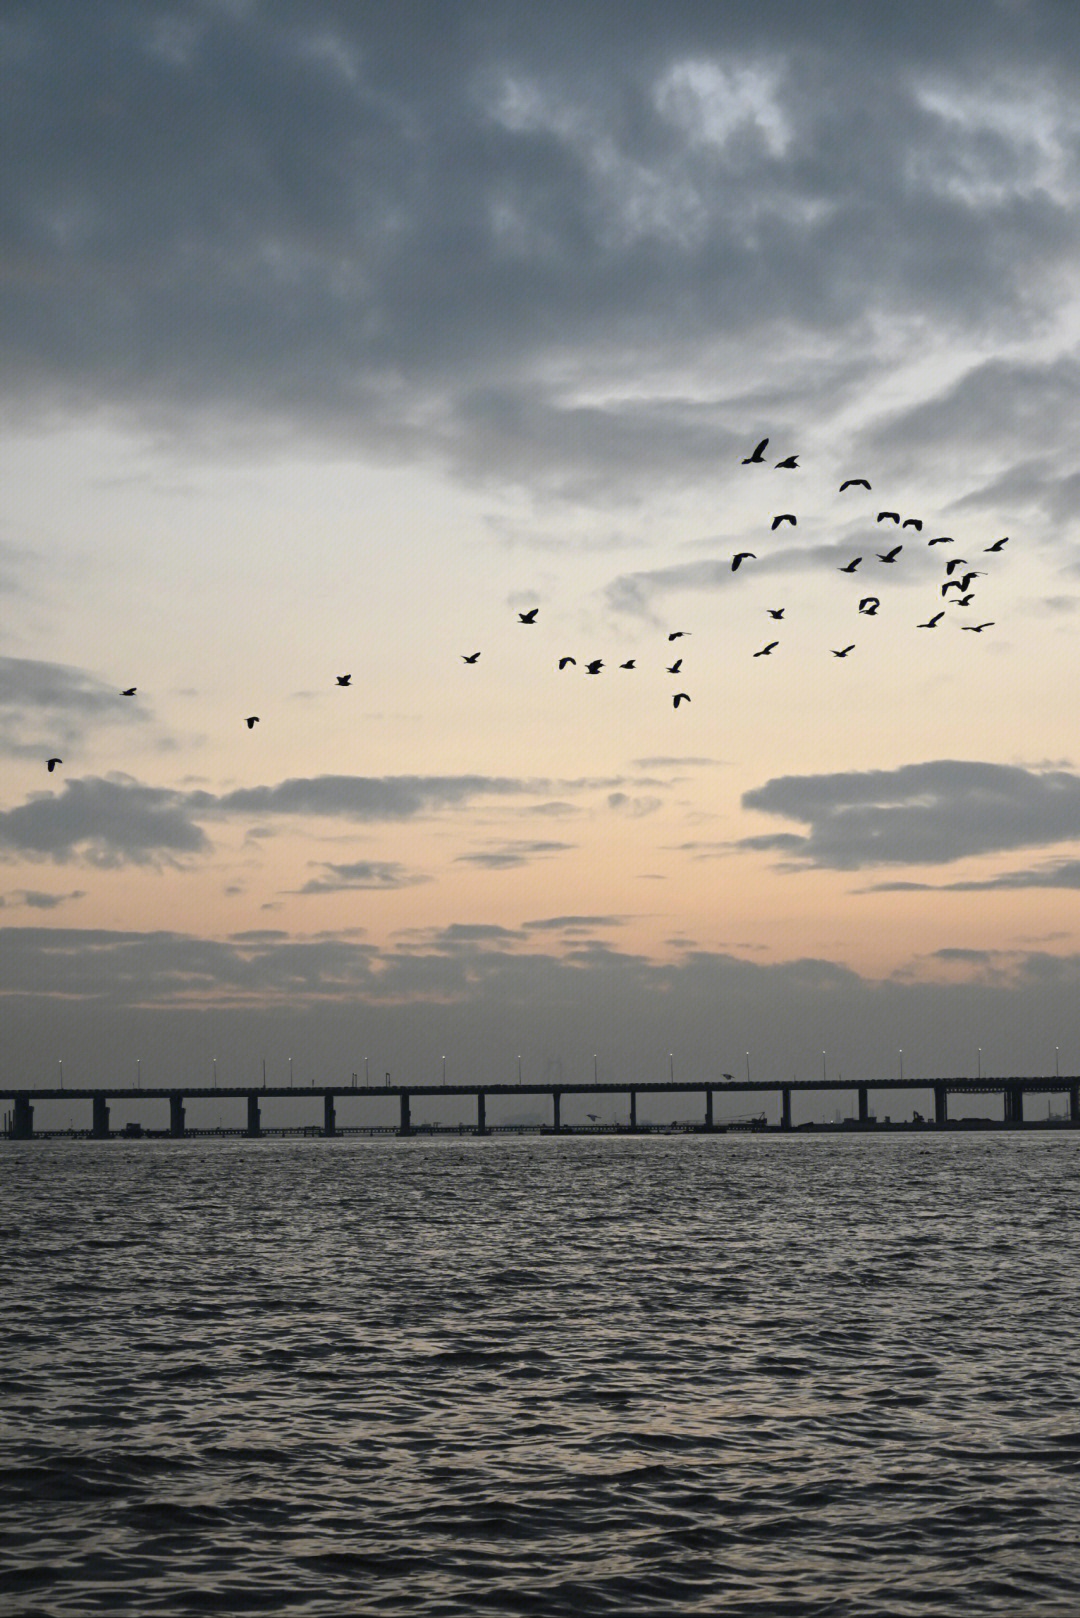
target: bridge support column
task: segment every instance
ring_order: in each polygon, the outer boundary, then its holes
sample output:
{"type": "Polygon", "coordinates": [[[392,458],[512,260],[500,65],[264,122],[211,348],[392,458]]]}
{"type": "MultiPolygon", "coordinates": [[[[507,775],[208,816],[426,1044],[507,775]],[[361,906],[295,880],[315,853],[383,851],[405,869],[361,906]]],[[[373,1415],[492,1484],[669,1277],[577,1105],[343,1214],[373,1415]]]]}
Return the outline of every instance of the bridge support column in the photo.
{"type": "Polygon", "coordinates": [[[552,1092],[553,1110],[553,1132],[558,1133],[561,1129],[561,1092],[556,1090],[552,1092]]]}
{"type": "Polygon", "coordinates": [[[862,1085],[857,1088],[858,1108],[858,1120],[861,1125],[867,1124],[869,1120],[868,1086],[862,1085]]]}
{"type": "Polygon", "coordinates": [[[14,1095],[14,1109],[12,1121],[12,1138],[20,1140],[30,1140],[33,1136],[33,1107],[27,1094],[23,1093],[14,1095]]]}
{"type": "Polygon", "coordinates": [[[706,1090],[705,1095],[705,1127],[706,1131],[712,1131],[714,1128],[714,1110],[713,1103],[714,1099],[712,1090],[706,1090]]]}
{"type": "Polygon", "coordinates": [[[790,1131],[792,1126],[791,1119],[791,1091],[790,1087],[783,1087],[781,1093],[781,1117],[780,1126],[783,1131],[790,1131]]]}
{"type": "Polygon", "coordinates": [[[174,1093],[169,1096],[170,1112],[170,1136],[174,1138],[182,1138],[186,1135],[185,1107],[183,1094],[174,1093]]]}
{"type": "Polygon", "coordinates": [[[324,1136],[331,1137],[336,1135],[336,1124],[335,1097],[329,1093],[324,1093],[324,1117],[323,1132],[324,1136]]]}
{"type": "Polygon", "coordinates": [[[247,1098],[247,1125],[246,1132],[248,1137],[257,1138],[261,1136],[261,1115],[258,1095],[249,1094],[247,1098]]]}
{"type": "Polygon", "coordinates": [[[630,1090],[629,1095],[629,1128],[631,1132],[636,1132],[637,1128],[637,1094],[636,1090],[630,1090]]]}
{"type": "Polygon", "coordinates": [[[1004,1093],[1004,1122],[1009,1125],[1020,1125],[1024,1122],[1023,1107],[1023,1090],[1018,1086],[1008,1086],[1004,1093]]]}
{"type": "Polygon", "coordinates": [[[107,1138],[110,1132],[109,1123],[109,1108],[105,1094],[95,1093],[92,1099],[92,1137],[98,1139],[107,1138]]]}
{"type": "Polygon", "coordinates": [[[935,1123],[940,1126],[948,1123],[947,1090],[943,1084],[934,1085],[935,1123]]]}
{"type": "Polygon", "coordinates": [[[1080,1123],[1080,1086],[1074,1085],[1070,1088],[1069,1095],[1069,1113],[1070,1121],[1075,1124],[1080,1123]]]}
{"type": "Polygon", "coordinates": [[[398,1132],[401,1137],[411,1135],[410,1096],[408,1092],[402,1092],[400,1096],[400,1119],[398,1132]]]}
{"type": "Polygon", "coordinates": [[[476,1134],[482,1136],[488,1133],[486,1121],[486,1097],[484,1092],[477,1091],[477,1117],[476,1134]]]}

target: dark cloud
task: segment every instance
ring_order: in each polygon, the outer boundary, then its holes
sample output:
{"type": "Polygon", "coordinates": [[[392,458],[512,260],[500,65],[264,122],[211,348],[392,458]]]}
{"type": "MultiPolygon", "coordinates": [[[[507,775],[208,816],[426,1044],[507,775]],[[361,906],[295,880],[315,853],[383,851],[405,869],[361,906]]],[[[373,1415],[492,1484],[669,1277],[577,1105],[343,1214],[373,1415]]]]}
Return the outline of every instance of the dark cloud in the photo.
{"type": "Polygon", "coordinates": [[[618,915],[565,915],[523,922],[523,927],[530,931],[546,931],[569,932],[588,931],[600,927],[618,927],[626,924],[626,918],[618,915]]]}
{"type": "Polygon", "coordinates": [[[492,870],[513,869],[529,863],[536,858],[569,850],[577,845],[556,841],[532,840],[509,840],[497,848],[458,855],[457,861],[492,870]]]}
{"type": "Polygon", "coordinates": [[[85,897],[85,890],[76,890],[60,894],[34,890],[15,890],[6,895],[0,896],[0,908],[18,908],[23,907],[42,910],[52,910],[72,901],[85,897]]]}
{"type": "Polygon", "coordinates": [[[298,891],[302,894],[323,894],[357,890],[382,890],[397,889],[429,881],[429,877],[409,871],[398,862],[374,861],[359,861],[345,864],[323,863],[320,868],[323,874],[307,881],[298,891]]]}
{"type": "Polygon", "coordinates": [[[780,851],[795,857],[799,864],[829,869],[851,870],[883,864],[940,864],[982,854],[1080,838],[1080,777],[1065,770],[1036,770],[974,761],[938,760],[891,770],[781,777],[743,795],[743,807],[808,823],[811,831],[803,837],[786,834],[746,837],[737,846],[747,849],[780,851]]]}
{"type": "Polygon", "coordinates": [[[289,779],[275,785],[240,789],[216,797],[207,793],[190,794],[191,808],[217,815],[238,813],[331,816],[360,821],[386,821],[412,818],[424,812],[456,806],[481,796],[505,796],[530,791],[531,786],[519,780],[481,776],[437,777],[395,777],[323,776],[289,779]]]}
{"type": "Polygon", "coordinates": [[[60,793],[35,795],[17,808],[0,812],[0,846],[15,850],[29,857],[50,858],[61,864],[78,856],[98,866],[174,862],[180,857],[208,852],[210,844],[201,828],[194,822],[185,795],[165,789],[146,787],[130,780],[89,778],[66,781],[60,793]]]}
{"type": "MultiPolygon", "coordinates": [[[[924,9],[768,0],[752,7],[567,0],[464,0],[452,6],[142,5],[120,0],[79,7],[46,0],[4,11],[0,138],[12,180],[0,226],[6,268],[0,314],[5,399],[25,417],[104,404],[137,420],[201,430],[208,445],[251,430],[265,443],[290,440],[297,429],[386,456],[440,455],[466,476],[508,479],[575,495],[630,494],[642,481],[711,475],[742,433],[707,357],[724,332],[736,334],[777,377],[775,419],[788,399],[800,414],[838,333],[857,335],[866,382],[885,372],[890,325],[916,319],[922,335],[963,328],[985,342],[1035,326],[1053,307],[1080,236],[1072,158],[1077,52],[1055,0],[959,0],[928,19],[924,9]],[[670,377],[699,367],[710,385],[681,388],[670,377]]],[[[977,420],[1034,439],[1040,425],[990,401],[1002,377],[985,371],[939,413],[941,430],[966,442],[977,420]]],[[[830,399],[855,384],[830,377],[830,399]]],[[[924,422],[910,440],[931,442],[924,422]]]]}
{"type": "Polygon", "coordinates": [[[0,751],[13,756],[41,757],[52,747],[68,748],[85,736],[92,723],[112,720],[146,723],[146,709],[121,696],[118,690],[85,671],[68,665],[0,656],[0,751]]]}
{"type": "Polygon", "coordinates": [[[1053,889],[1080,890],[1080,860],[1071,859],[1052,862],[1032,868],[1006,872],[985,879],[962,881],[944,884],[908,883],[876,884],[860,891],[867,892],[901,891],[966,892],[983,892],[1030,889],[1053,889]]]}

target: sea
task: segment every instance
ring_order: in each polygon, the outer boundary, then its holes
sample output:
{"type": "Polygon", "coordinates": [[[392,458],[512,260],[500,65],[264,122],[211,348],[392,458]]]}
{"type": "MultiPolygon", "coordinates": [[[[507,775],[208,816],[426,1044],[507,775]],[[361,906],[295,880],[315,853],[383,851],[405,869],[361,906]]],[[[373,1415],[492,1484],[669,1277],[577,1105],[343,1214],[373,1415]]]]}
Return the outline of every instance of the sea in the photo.
{"type": "Polygon", "coordinates": [[[877,1134],[326,1139],[48,1140],[0,1143],[0,1612],[38,1618],[136,1614],[423,1615],[723,1615],[728,1618],[912,1618],[1080,1614],[1080,1131],[1004,1131],[877,1134]]]}

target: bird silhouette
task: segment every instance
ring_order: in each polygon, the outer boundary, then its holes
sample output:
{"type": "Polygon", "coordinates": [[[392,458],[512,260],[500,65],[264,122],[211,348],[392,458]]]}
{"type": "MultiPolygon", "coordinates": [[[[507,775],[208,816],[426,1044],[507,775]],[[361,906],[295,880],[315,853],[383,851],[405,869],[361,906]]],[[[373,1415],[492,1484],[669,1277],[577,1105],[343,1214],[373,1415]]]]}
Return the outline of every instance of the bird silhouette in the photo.
{"type": "Polygon", "coordinates": [[[797,469],[798,461],[798,456],[793,454],[775,463],[778,469],[797,469]]]}
{"type": "Polygon", "coordinates": [[[47,768],[50,774],[54,771],[56,765],[62,764],[63,760],[58,757],[52,757],[47,760],[47,768]]]}
{"type": "Polygon", "coordinates": [[[598,675],[604,665],[602,659],[596,659],[586,663],[586,673],[590,675],[598,675]]]}
{"type": "Polygon", "coordinates": [[[838,658],[845,658],[851,650],[855,649],[855,643],[853,643],[840,650],[833,649],[832,655],[838,658]]]}
{"type": "Polygon", "coordinates": [[[259,721],[259,716],[247,716],[245,722],[250,731],[256,725],[259,721]]]}
{"type": "Polygon", "coordinates": [[[677,709],[681,701],[692,701],[688,694],[680,692],[674,695],[673,700],[673,706],[677,709]]]}
{"type": "Polygon", "coordinates": [[[912,527],[917,531],[921,531],[923,527],[923,523],[921,519],[909,518],[904,520],[902,527],[912,527]]]}
{"type": "Polygon", "coordinates": [[[976,625],[962,625],[961,630],[979,633],[986,628],[993,627],[993,620],[976,625]]]}
{"type": "Polygon", "coordinates": [[[336,684],[340,687],[348,687],[351,683],[351,677],[350,673],[345,675],[340,675],[336,677],[336,684]]]}
{"type": "Polygon", "coordinates": [[[733,572],[737,571],[742,562],[747,559],[756,559],[755,553],[742,552],[736,554],[732,561],[731,567],[733,572]]]}
{"type": "Polygon", "coordinates": [[[771,526],[771,530],[775,531],[782,523],[787,522],[794,526],[797,522],[796,515],[787,513],[785,514],[780,514],[774,517],[771,526]]]}
{"type": "Polygon", "coordinates": [[[952,556],[946,564],[946,575],[951,576],[958,567],[968,566],[967,559],[952,556]]]}
{"type": "Polygon", "coordinates": [[[785,609],[781,608],[782,609],[767,609],[768,615],[775,620],[782,620],[784,615],[785,609]]]}
{"type": "Polygon", "coordinates": [[[902,549],[902,545],[899,544],[887,553],[877,553],[878,559],[884,563],[894,563],[898,555],[902,549]]]}
{"type": "Polygon", "coordinates": [[[954,604],[960,606],[968,606],[973,599],[973,593],[969,593],[954,599],[954,604]]]}
{"type": "Polygon", "coordinates": [[[120,694],[126,697],[133,697],[136,693],[137,687],[131,687],[123,690],[120,694]]]}
{"type": "Polygon", "coordinates": [[[619,665],[621,669],[633,670],[636,666],[633,658],[619,665]]]}
{"type": "Polygon", "coordinates": [[[762,439],[755,449],[752,455],[743,459],[742,464],[758,464],[764,462],[764,451],[770,441],[767,437],[762,439]]]}
{"type": "Polygon", "coordinates": [[[984,549],[987,552],[999,552],[1005,544],[1009,542],[1009,536],[1005,536],[984,549]]]}
{"type": "Polygon", "coordinates": [[[900,518],[898,512],[883,511],[878,513],[877,518],[878,524],[884,520],[892,520],[899,525],[900,518]]]}
{"type": "Polygon", "coordinates": [[[868,480],[860,478],[846,480],[841,484],[839,492],[844,492],[851,487],[862,487],[869,491],[872,488],[868,480]]]}
{"type": "Polygon", "coordinates": [[[526,612],[519,612],[519,621],[523,624],[535,624],[538,608],[533,608],[526,612]]]}
{"type": "Polygon", "coordinates": [[[880,599],[875,596],[869,596],[860,600],[858,609],[860,613],[871,616],[876,615],[878,609],[880,605],[880,599]]]}
{"type": "Polygon", "coordinates": [[[671,674],[678,674],[681,669],[683,659],[679,658],[672,665],[667,667],[667,671],[671,674]]]}
{"type": "Polygon", "coordinates": [[[930,619],[924,623],[920,623],[917,627],[931,629],[935,628],[944,615],[943,609],[932,615],[930,619]]]}
{"type": "Polygon", "coordinates": [[[985,573],[974,570],[972,570],[964,575],[963,579],[959,582],[961,590],[966,591],[970,588],[972,582],[975,578],[986,576],[985,573]]]}
{"type": "Polygon", "coordinates": [[[754,658],[769,655],[774,648],[780,643],[775,641],[769,643],[761,649],[753,654],[754,658]]]}
{"type": "Polygon", "coordinates": [[[928,546],[932,546],[944,543],[951,543],[955,542],[953,536],[939,536],[928,540],[928,546]]]}
{"type": "Polygon", "coordinates": [[[855,558],[845,566],[838,568],[838,570],[846,573],[853,574],[860,564],[862,559],[861,556],[855,558]]]}
{"type": "Polygon", "coordinates": [[[559,670],[563,670],[566,666],[571,665],[576,666],[576,660],[570,656],[566,656],[559,659],[558,664],[559,670]]]}
{"type": "Polygon", "coordinates": [[[478,651],[468,655],[461,654],[462,660],[468,664],[475,664],[481,654],[478,651]]]}
{"type": "Polygon", "coordinates": [[[667,637],[669,642],[672,642],[679,638],[683,638],[692,632],[675,631],[677,632],[670,632],[667,637]]]}

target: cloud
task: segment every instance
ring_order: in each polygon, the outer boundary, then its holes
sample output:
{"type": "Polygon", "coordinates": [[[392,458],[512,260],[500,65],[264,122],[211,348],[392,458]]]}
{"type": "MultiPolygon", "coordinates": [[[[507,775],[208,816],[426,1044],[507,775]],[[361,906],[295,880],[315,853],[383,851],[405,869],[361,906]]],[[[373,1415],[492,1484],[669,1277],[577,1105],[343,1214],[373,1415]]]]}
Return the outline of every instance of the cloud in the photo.
{"type": "Polygon", "coordinates": [[[325,863],[321,865],[322,875],[308,880],[297,892],[307,895],[362,890],[391,890],[418,884],[431,880],[426,875],[410,872],[398,862],[374,861],[359,861],[345,864],[325,863]]]}
{"type": "Polygon", "coordinates": [[[456,806],[481,796],[505,796],[531,791],[533,786],[520,780],[481,776],[437,777],[402,776],[396,777],[323,776],[289,779],[275,785],[238,789],[216,797],[208,793],[193,793],[190,797],[191,806],[214,815],[246,814],[269,815],[335,816],[357,821],[386,821],[410,819],[426,811],[456,806]]]}
{"type": "Polygon", "coordinates": [[[891,770],[776,778],[742,796],[743,808],[809,823],[808,835],[768,834],[741,839],[738,848],[785,852],[801,865],[846,871],[886,864],[946,864],[966,857],[1080,838],[1080,777],[1065,770],[1038,770],[972,761],[938,760],[891,770]]]}
{"type": "Polygon", "coordinates": [[[626,925],[626,918],[616,915],[566,915],[527,921],[522,924],[525,929],[531,931],[547,931],[570,932],[590,931],[597,928],[616,927],[626,925]]]}
{"type": "Polygon", "coordinates": [[[623,792],[613,792],[608,795],[607,806],[611,811],[633,818],[639,818],[654,813],[662,807],[663,800],[656,797],[633,797],[623,792]]]}
{"type": "Polygon", "coordinates": [[[1080,860],[1070,859],[1051,862],[1037,867],[1006,872],[981,880],[971,880],[942,884],[914,883],[893,883],[877,884],[858,891],[867,892],[900,891],[983,892],[1034,889],[1080,890],[1080,860]]]}
{"type": "Polygon", "coordinates": [[[125,779],[87,778],[67,781],[59,794],[36,794],[17,808],[0,812],[0,847],[12,849],[32,858],[50,858],[61,864],[78,856],[97,866],[175,862],[181,857],[208,852],[210,845],[202,829],[193,821],[185,795],[167,789],[153,788],[125,779]]]}
{"type": "Polygon", "coordinates": [[[557,841],[531,840],[510,840],[498,848],[463,854],[456,856],[458,862],[470,864],[489,870],[498,870],[518,868],[539,857],[568,850],[577,845],[557,841]]]}
{"type": "MultiPolygon", "coordinates": [[[[733,452],[750,390],[774,400],[770,420],[809,396],[838,331],[858,333],[865,387],[891,367],[890,338],[907,323],[923,351],[938,331],[972,331],[983,344],[1032,328],[1053,311],[1077,250],[1076,53],[1053,0],[1008,7],[963,0],[927,24],[921,10],[804,5],[776,0],[749,9],[673,0],[660,15],[654,7],[506,0],[496,27],[477,0],[422,13],[395,6],[322,9],[204,4],[172,15],[111,0],[76,9],[44,0],[4,18],[7,71],[0,138],[20,178],[3,218],[5,278],[0,310],[6,403],[25,418],[100,404],[130,419],[228,446],[241,436],[285,443],[299,431],[380,457],[437,456],[461,474],[578,495],[632,498],[645,481],[705,479],[733,452]],[[724,377],[730,332],[752,344],[755,364],[724,377]]],[[[1045,417],[992,401],[1010,379],[985,368],[938,413],[945,441],[913,422],[911,442],[965,441],[986,424],[1012,447],[1037,440],[1045,417]]],[[[1069,377],[1032,378],[1031,398],[1064,396],[1069,377]]],[[[830,374],[830,400],[855,385],[830,374]]]]}
{"type": "Polygon", "coordinates": [[[9,894],[0,896],[0,908],[17,908],[24,907],[42,910],[52,910],[72,901],[85,897],[85,890],[78,889],[59,894],[35,890],[14,890],[9,894]]]}
{"type": "Polygon", "coordinates": [[[0,751],[13,756],[43,757],[52,746],[67,748],[83,738],[93,723],[118,719],[136,723],[146,723],[146,711],[88,672],[68,665],[0,656],[0,751]]]}

